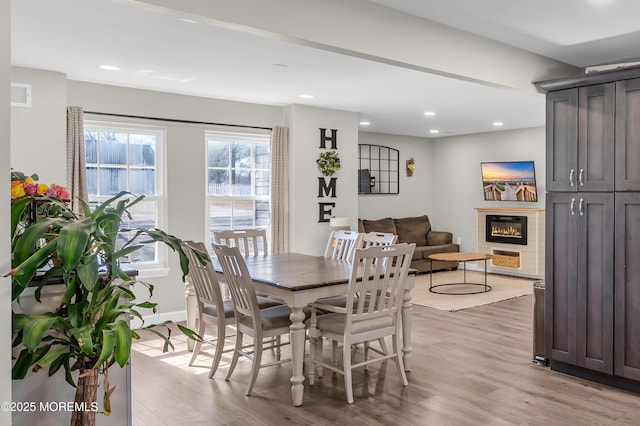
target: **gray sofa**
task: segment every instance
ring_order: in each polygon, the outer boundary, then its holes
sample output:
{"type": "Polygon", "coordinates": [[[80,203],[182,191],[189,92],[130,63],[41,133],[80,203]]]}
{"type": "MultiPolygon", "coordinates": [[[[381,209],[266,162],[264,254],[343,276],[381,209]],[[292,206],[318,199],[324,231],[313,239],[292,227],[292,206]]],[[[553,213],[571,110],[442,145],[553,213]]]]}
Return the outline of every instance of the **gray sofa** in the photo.
{"type": "MultiPolygon", "coordinates": [[[[427,257],[431,254],[446,252],[459,252],[459,245],[452,242],[452,233],[448,232],[436,231],[431,230],[431,225],[427,215],[417,217],[395,218],[386,218],[374,220],[359,219],[358,224],[358,232],[377,232],[392,233],[398,235],[398,243],[416,243],[416,247],[411,264],[411,268],[418,270],[418,272],[428,272],[430,269],[430,261],[427,257]]],[[[433,261],[433,271],[449,269],[454,269],[458,267],[458,263],[452,262],[433,261]]]]}

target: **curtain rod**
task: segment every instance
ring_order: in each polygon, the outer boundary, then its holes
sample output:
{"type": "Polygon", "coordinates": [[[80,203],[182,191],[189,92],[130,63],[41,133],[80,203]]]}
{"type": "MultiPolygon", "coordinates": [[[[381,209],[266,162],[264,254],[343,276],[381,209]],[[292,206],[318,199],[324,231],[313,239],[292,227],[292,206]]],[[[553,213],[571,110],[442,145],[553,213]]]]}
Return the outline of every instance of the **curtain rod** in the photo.
{"type": "Polygon", "coordinates": [[[233,127],[246,128],[268,130],[273,130],[269,127],[253,126],[221,123],[187,120],[166,118],[143,116],[132,115],[111,113],[97,112],[91,111],[84,111],[85,114],[89,114],[107,116],[141,119],[172,122],[178,123],[193,124],[211,125],[233,127]]]}

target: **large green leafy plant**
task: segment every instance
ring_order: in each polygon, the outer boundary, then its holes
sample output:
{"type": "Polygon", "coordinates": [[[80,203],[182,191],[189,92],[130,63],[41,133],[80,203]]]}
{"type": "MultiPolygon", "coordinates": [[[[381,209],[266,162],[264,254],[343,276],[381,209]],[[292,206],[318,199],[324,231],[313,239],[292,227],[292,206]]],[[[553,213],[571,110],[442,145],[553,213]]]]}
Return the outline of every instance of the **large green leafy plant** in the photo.
{"type": "MultiPolygon", "coordinates": [[[[104,371],[103,408],[105,415],[111,411],[109,398],[114,389],[108,383],[108,368],[117,363],[122,368],[130,358],[132,339],[139,337],[138,333],[130,328],[127,318],[136,317],[142,320],[141,309],[156,310],[156,304],[148,300],[138,301],[131,284],[140,282],[129,276],[121,266],[121,259],[149,244],[159,242],[165,244],[179,254],[183,281],[188,272],[189,264],[185,251],[192,249],[180,239],[156,228],[122,229],[123,217],[128,214],[129,209],[143,198],[122,192],[91,210],[88,204],[82,200],[84,215],[78,216],[63,202],[55,198],[38,199],[56,205],[55,215],[27,225],[23,221],[27,204],[34,199],[19,200],[12,205],[11,215],[12,241],[12,269],[7,275],[12,275],[12,300],[17,303],[30,282],[38,282],[34,296],[39,303],[42,287],[52,281],[61,282],[66,287],[59,306],[49,312],[34,314],[13,312],[13,346],[19,354],[15,357],[12,371],[13,379],[24,379],[29,370],[47,368],[50,376],[63,368],[68,383],[76,387],[75,401],[85,407],[96,407],[99,373],[104,371]],[[45,270],[40,280],[34,281],[37,272],[45,270]],[[122,239],[124,235],[134,235],[129,239],[122,239]],[[75,381],[73,371],[79,372],[75,381]]],[[[71,425],[87,425],[95,423],[95,410],[73,411],[71,425]]],[[[165,352],[171,345],[169,327],[163,332],[154,329],[155,324],[144,328],[163,337],[165,352]]],[[[177,326],[188,336],[195,339],[200,338],[190,330],[177,326]]],[[[153,285],[141,283],[148,291],[149,299],[153,293],[153,285]]],[[[194,249],[199,259],[204,262],[207,255],[194,249]]]]}

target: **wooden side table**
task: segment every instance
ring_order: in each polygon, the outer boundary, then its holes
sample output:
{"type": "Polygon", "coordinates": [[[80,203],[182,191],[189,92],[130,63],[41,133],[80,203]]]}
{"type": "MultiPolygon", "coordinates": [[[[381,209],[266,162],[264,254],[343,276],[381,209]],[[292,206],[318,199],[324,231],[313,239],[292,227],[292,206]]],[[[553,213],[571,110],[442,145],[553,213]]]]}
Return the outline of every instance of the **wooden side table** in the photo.
{"type": "Polygon", "coordinates": [[[427,256],[430,261],[430,282],[429,291],[437,294],[460,295],[465,295],[483,293],[493,290],[491,286],[487,284],[487,261],[493,257],[491,254],[483,253],[448,252],[446,253],[438,253],[427,256]],[[433,260],[440,261],[445,261],[463,263],[463,267],[464,275],[463,282],[459,283],[448,283],[433,285],[433,260]],[[484,259],[484,283],[479,283],[467,282],[466,273],[466,261],[479,261],[484,259]],[[476,291],[454,292],[448,292],[434,289],[446,286],[481,286],[483,289],[476,291]]]}

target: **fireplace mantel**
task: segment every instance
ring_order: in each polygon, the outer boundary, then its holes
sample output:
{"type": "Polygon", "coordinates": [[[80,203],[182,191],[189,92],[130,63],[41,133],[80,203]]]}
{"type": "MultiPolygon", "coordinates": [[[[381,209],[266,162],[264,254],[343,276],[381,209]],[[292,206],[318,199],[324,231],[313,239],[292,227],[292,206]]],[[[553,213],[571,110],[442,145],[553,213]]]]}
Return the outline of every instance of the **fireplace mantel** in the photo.
{"type": "Polygon", "coordinates": [[[522,275],[540,277],[544,276],[544,208],[504,208],[476,208],[477,214],[477,251],[481,253],[488,253],[494,255],[487,268],[495,272],[511,273],[517,275],[522,275]],[[486,241],[486,215],[513,216],[526,216],[527,230],[527,245],[519,245],[486,241]]]}

